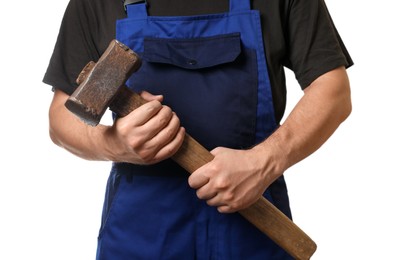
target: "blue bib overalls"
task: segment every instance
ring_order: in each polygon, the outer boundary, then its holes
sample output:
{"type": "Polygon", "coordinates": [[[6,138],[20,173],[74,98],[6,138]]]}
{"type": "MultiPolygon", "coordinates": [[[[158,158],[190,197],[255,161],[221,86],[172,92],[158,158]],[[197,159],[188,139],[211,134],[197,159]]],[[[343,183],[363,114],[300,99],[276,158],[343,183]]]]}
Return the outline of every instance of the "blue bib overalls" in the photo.
{"type": "MultiPolygon", "coordinates": [[[[127,5],[128,18],[117,21],[116,38],[140,55],[143,61],[142,67],[127,81],[127,86],[136,91],[146,90],[153,94],[164,94],[164,103],[176,112],[187,132],[208,149],[220,146],[238,149],[246,149],[261,141],[274,131],[277,126],[275,121],[270,84],[264,52],[258,11],[250,10],[249,0],[230,0],[230,12],[210,15],[175,17],[158,17],[148,16],[145,4],[127,5]]],[[[123,163],[114,163],[109,177],[98,244],[97,260],[167,259],[291,259],[283,250],[238,214],[222,214],[197,198],[195,192],[187,183],[188,173],[170,159],[151,166],[141,166],[123,163]]],[[[264,196],[290,216],[284,182],[281,177],[274,188],[266,190],[264,196]]]]}

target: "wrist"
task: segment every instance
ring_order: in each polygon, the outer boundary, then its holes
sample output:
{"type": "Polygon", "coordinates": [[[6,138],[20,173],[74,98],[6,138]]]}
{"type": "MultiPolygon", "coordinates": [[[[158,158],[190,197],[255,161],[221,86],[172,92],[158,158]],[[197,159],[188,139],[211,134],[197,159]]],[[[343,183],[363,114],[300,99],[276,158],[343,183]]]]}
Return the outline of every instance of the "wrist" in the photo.
{"type": "Polygon", "coordinates": [[[99,160],[106,161],[116,161],[117,156],[114,154],[116,142],[114,139],[114,136],[112,132],[112,126],[100,125],[99,125],[94,128],[92,128],[91,133],[90,132],[92,142],[92,146],[94,150],[94,153],[96,153],[99,160]]]}
{"type": "Polygon", "coordinates": [[[258,158],[256,164],[259,165],[259,168],[264,179],[267,181],[268,185],[270,184],[284,173],[285,170],[290,167],[288,163],[289,162],[288,155],[287,151],[279,141],[276,136],[272,135],[262,143],[252,148],[251,150],[254,154],[254,158],[258,158]]]}

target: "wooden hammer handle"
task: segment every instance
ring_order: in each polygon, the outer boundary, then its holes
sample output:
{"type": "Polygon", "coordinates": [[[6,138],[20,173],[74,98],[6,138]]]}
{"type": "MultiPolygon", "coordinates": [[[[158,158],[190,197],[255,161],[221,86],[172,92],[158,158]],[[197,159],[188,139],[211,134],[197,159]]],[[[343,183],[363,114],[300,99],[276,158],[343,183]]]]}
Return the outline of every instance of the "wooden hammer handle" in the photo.
{"type": "MultiPolygon", "coordinates": [[[[306,234],[285,215],[267,200],[261,196],[256,203],[245,209],[239,211],[240,214],[264,233],[287,252],[296,259],[304,260],[309,259],[314,253],[316,249],[316,245],[312,239],[306,234]]],[[[190,135],[186,134],[184,141],[180,149],[172,158],[177,163],[191,174],[197,169],[203,165],[209,162],[214,158],[211,153],[194,139],[190,135]]],[[[126,87],[122,87],[110,106],[110,109],[120,117],[123,117],[146,102],[137,94],[126,87]]]]}

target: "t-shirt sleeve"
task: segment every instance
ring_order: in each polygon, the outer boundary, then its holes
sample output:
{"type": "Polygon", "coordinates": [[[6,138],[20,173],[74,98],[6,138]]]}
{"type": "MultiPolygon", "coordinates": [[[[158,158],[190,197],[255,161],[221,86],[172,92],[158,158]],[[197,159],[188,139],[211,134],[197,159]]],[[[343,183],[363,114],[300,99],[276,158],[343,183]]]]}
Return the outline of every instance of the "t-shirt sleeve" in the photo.
{"type": "Polygon", "coordinates": [[[288,58],[284,65],[294,71],[296,78],[303,89],[310,85],[314,80],[323,74],[338,67],[343,66],[347,68],[353,65],[353,62],[345,47],[343,42],[337,31],[326,6],[324,0],[292,0],[289,10],[288,23],[288,58]]]}
{"type": "Polygon", "coordinates": [[[71,95],[77,86],[75,81],[81,70],[91,60],[97,61],[99,56],[94,39],[94,34],[89,32],[96,32],[96,20],[90,4],[85,0],[71,0],[68,5],[64,14],[55,46],[47,69],[42,82],[50,85],[54,88],[59,89],[68,94],[71,95]]]}

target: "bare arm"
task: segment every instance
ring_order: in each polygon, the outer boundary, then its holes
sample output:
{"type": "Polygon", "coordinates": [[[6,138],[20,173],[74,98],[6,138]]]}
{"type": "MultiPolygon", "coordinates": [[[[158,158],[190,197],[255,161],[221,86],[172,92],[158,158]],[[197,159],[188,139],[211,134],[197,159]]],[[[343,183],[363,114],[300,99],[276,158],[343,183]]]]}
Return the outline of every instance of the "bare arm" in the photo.
{"type": "Polygon", "coordinates": [[[49,126],[50,136],[53,142],[74,154],[82,158],[90,160],[107,160],[121,162],[128,162],[138,164],[149,164],[158,162],[171,156],[177,151],[183,140],[185,131],[180,125],[179,119],[169,108],[161,104],[162,96],[153,96],[148,93],[143,93],[142,97],[150,101],[125,117],[117,120],[112,126],[100,125],[96,127],[88,126],[65,108],[64,104],[69,96],[63,92],[56,89],[49,111],[49,126]]]}
{"type": "Polygon", "coordinates": [[[199,198],[207,200],[208,205],[217,206],[220,212],[233,212],[247,207],[253,203],[262,195],[263,191],[287,169],[316,151],[334,132],[343,121],[347,118],[351,111],[351,102],[349,82],[345,68],[342,67],[329,72],[316,79],[304,92],[303,96],[282,125],[265,141],[249,150],[242,151],[223,148],[218,148],[212,151],[215,156],[214,160],[199,169],[190,176],[189,181],[190,186],[196,189],[199,198]]]}
{"type": "Polygon", "coordinates": [[[352,107],[349,82],[345,68],[342,67],[329,72],[316,79],[310,86],[305,89],[304,95],[292,111],[281,127],[261,146],[262,150],[272,146],[277,147],[278,151],[277,154],[281,154],[279,170],[283,171],[305,158],[317,150],[335,131],[344,120],[350,115],[352,107]]]}

